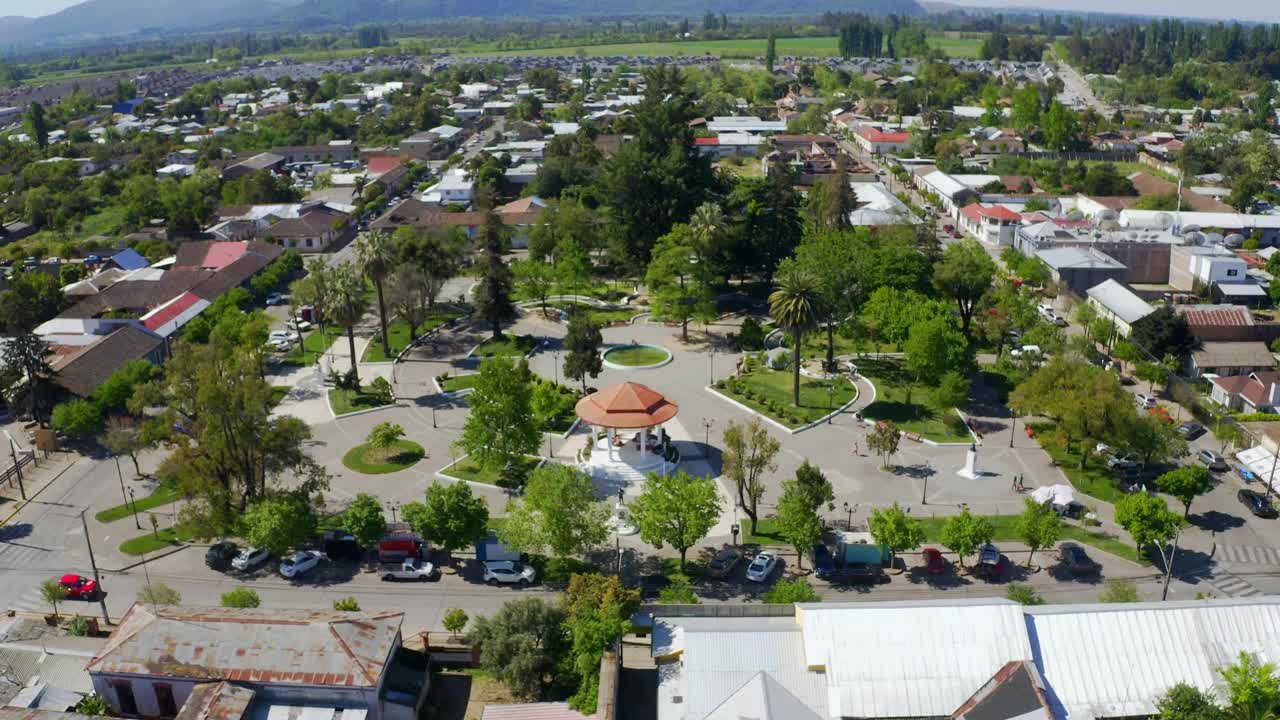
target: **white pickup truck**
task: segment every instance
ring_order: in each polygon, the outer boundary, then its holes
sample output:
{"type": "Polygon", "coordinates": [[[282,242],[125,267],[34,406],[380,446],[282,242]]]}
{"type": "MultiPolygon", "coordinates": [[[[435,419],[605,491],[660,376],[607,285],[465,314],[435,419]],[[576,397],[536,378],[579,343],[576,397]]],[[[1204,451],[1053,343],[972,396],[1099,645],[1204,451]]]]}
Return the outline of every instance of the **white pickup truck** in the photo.
{"type": "Polygon", "coordinates": [[[384,563],[379,570],[382,581],[416,580],[422,582],[428,581],[435,573],[435,569],[432,563],[413,558],[408,558],[399,563],[384,563]]]}

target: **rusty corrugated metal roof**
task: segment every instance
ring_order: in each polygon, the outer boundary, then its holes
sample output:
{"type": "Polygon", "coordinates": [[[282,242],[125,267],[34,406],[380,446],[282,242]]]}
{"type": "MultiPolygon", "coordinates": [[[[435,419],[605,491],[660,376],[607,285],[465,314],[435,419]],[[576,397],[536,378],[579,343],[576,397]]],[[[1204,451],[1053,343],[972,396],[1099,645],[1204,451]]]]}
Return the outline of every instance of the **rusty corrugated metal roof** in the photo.
{"type": "Polygon", "coordinates": [[[155,609],[136,603],[127,613],[100,653],[85,668],[91,673],[109,673],[282,684],[375,687],[398,640],[403,613],[364,615],[326,611],[293,611],[190,607],[155,609]]]}
{"type": "Polygon", "coordinates": [[[225,682],[199,684],[194,687],[190,695],[174,720],[242,720],[246,713],[256,694],[253,690],[225,682]]]}

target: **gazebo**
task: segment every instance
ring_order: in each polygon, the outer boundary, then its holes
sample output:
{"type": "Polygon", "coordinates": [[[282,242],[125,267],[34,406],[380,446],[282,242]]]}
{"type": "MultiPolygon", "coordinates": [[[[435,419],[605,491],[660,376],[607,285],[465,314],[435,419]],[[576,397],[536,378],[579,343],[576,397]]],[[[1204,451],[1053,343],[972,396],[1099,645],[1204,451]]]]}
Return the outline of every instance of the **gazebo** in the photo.
{"type": "Polygon", "coordinates": [[[599,391],[579,400],[575,408],[578,418],[592,426],[593,446],[600,447],[599,428],[607,429],[607,441],[605,446],[610,460],[623,460],[622,451],[628,443],[619,430],[641,430],[637,437],[638,443],[639,465],[644,466],[648,459],[650,434],[648,429],[662,424],[674,418],[678,412],[678,405],[656,391],[642,384],[628,381],[599,391]]]}

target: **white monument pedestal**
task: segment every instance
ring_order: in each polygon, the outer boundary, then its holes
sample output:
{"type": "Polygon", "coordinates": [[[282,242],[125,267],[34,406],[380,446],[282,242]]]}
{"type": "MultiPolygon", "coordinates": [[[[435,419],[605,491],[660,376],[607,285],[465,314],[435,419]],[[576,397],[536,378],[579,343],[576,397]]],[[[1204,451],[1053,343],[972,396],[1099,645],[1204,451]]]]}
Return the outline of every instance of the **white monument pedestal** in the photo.
{"type": "Polygon", "coordinates": [[[965,465],[962,469],[956,473],[960,476],[969,479],[976,479],[981,476],[976,467],[977,459],[977,455],[976,444],[971,443],[970,447],[967,451],[965,465]]]}

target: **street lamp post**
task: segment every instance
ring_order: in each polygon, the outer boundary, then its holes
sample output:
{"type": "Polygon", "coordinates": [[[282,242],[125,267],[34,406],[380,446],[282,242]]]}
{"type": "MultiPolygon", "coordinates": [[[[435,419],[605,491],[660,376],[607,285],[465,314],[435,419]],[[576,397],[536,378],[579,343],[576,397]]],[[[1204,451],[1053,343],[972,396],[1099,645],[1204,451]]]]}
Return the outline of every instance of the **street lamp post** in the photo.
{"type": "Polygon", "coordinates": [[[927,505],[927,501],[926,497],[927,493],[927,487],[929,476],[931,473],[931,464],[926,463],[924,474],[924,480],[922,489],[921,504],[923,505],[927,505]]]}
{"type": "Polygon", "coordinates": [[[127,497],[126,488],[123,479],[118,456],[115,456],[115,463],[117,470],[118,477],[122,494],[122,501],[128,504],[129,498],[127,497]]]}
{"type": "Polygon", "coordinates": [[[104,624],[110,624],[110,620],[105,602],[105,592],[101,584],[100,576],[93,551],[92,546],[91,538],[85,517],[86,510],[82,510],[80,514],[80,518],[82,522],[82,528],[86,539],[91,567],[97,587],[97,593],[101,608],[103,620],[104,624]]]}
{"type": "Polygon", "coordinates": [[[834,411],[833,402],[834,384],[829,381],[827,386],[828,398],[828,424],[833,424],[833,419],[834,411]]]}
{"type": "Polygon", "coordinates": [[[714,385],[714,363],[715,349],[711,348],[709,355],[709,385],[714,385]]]}
{"type": "Polygon", "coordinates": [[[133,488],[129,488],[128,491],[129,499],[135,521],[136,528],[141,531],[142,527],[138,519],[137,512],[135,493],[133,488]]]}
{"type": "Polygon", "coordinates": [[[560,352],[557,350],[552,352],[553,358],[553,363],[555,382],[556,385],[559,385],[559,369],[559,358],[560,352]]]}
{"type": "Polygon", "coordinates": [[[731,525],[731,530],[733,541],[733,545],[737,546],[737,537],[740,531],[740,525],[736,522],[731,525]]]}
{"type": "Polygon", "coordinates": [[[436,417],[436,407],[433,401],[431,407],[432,421],[432,425],[433,429],[438,428],[436,417]]]}
{"type": "Polygon", "coordinates": [[[714,419],[705,418],[702,418],[702,423],[704,427],[704,445],[709,449],[709,432],[714,423],[714,419]]]}
{"type": "Polygon", "coordinates": [[[387,503],[388,509],[392,512],[393,518],[393,523],[396,523],[398,521],[397,514],[400,504],[398,501],[390,501],[387,503]]]}
{"type": "MultiPolygon", "coordinates": [[[[16,452],[15,442],[10,436],[10,446],[11,454],[14,465],[14,469],[19,483],[20,493],[22,500],[26,501],[25,487],[21,467],[18,456],[16,452]]],[[[33,457],[34,459],[34,450],[33,457]]]]}
{"type": "Polygon", "coordinates": [[[1016,426],[1017,414],[1011,411],[1011,429],[1009,441],[1009,447],[1012,448],[1013,446],[1016,426]]]}
{"type": "Polygon", "coordinates": [[[550,458],[552,457],[552,436],[549,434],[547,434],[547,457],[550,458]]]}
{"type": "Polygon", "coordinates": [[[849,530],[851,527],[851,520],[852,514],[856,508],[856,506],[850,506],[849,502],[844,502],[843,507],[847,514],[846,525],[846,530],[849,530]]]}

